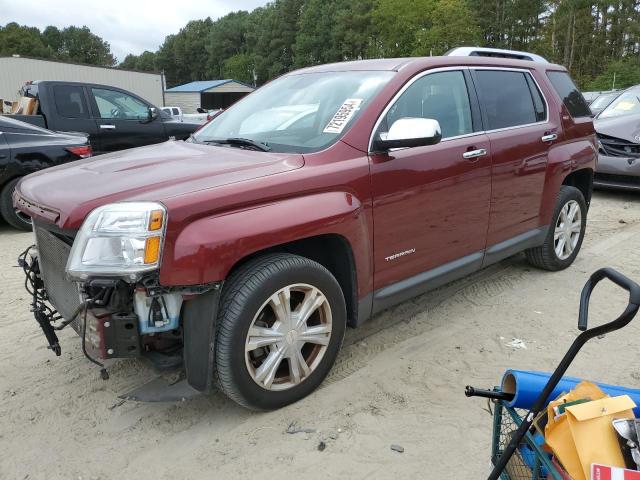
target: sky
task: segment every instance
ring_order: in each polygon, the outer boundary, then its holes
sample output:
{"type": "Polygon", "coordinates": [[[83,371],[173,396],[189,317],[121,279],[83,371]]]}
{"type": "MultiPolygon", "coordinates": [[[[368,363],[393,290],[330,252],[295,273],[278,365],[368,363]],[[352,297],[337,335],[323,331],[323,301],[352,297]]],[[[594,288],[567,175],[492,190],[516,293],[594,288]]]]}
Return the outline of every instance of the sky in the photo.
{"type": "Polygon", "coordinates": [[[266,0],[103,0],[0,0],[0,24],[16,22],[22,25],[34,26],[43,29],[50,24],[62,28],[73,25],[79,27],[86,25],[93,32],[108,42],[114,55],[121,62],[128,53],[139,54],[146,50],[156,51],[167,35],[176,33],[190,20],[205,19],[208,15],[214,20],[232,11],[243,10],[252,10],[267,3],[266,0]]]}

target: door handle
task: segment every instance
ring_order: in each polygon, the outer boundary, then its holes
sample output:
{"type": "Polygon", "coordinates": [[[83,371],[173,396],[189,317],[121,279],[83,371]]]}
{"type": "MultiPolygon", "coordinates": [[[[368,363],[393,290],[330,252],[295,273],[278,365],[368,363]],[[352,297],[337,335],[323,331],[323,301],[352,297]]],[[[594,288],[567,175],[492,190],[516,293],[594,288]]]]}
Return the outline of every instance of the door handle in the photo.
{"type": "Polygon", "coordinates": [[[114,129],[116,128],[115,125],[109,124],[102,124],[101,126],[100,124],[100,129],[114,129]]]}
{"type": "Polygon", "coordinates": [[[558,138],[557,134],[549,134],[542,136],[541,139],[544,142],[550,142],[555,140],[558,138]]]}
{"type": "Polygon", "coordinates": [[[464,153],[463,154],[463,158],[466,159],[471,159],[483,156],[485,156],[487,153],[486,149],[477,149],[475,150],[468,151],[464,153]]]}

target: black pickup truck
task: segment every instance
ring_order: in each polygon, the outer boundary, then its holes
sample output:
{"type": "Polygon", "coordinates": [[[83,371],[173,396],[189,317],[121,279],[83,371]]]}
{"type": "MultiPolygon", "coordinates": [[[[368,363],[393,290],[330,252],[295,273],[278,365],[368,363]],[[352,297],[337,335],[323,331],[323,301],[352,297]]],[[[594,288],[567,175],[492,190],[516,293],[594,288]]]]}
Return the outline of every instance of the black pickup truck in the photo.
{"type": "Polygon", "coordinates": [[[94,154],[104,153],[162,142],[172,138],[183,140],[200,127],[201,123],[179,122],[147,101],[130,92],[116,87],[94,84],[60,81],[36,81],[26,84],[22,89],[22,96],[37,98],[38,102],[37,115],[10,115],[13,118],[55,131],[68,132],[82,132],[88,135],[94,154]]]}

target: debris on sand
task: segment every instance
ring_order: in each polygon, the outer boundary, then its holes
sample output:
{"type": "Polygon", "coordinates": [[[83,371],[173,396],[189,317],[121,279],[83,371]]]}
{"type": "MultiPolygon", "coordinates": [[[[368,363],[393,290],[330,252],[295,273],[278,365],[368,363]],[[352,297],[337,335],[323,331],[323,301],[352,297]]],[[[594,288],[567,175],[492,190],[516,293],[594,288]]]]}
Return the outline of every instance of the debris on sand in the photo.
{"type": "Polygon", "coordinates": [[[524,341],[520,339],[516,338],[513,338],[511,342],[506,343],[505,346],[506,346],[515,350],[523,349],[527,349],[527,347],[524,341]]]}
{"type": "Polygon", "coordinates": [[[288,427],[286,431],[286,433],[290,434],[305,433],[315,433],[317,429],[305,427],[298,427],[296,422],[291,422],[288,427]]]}

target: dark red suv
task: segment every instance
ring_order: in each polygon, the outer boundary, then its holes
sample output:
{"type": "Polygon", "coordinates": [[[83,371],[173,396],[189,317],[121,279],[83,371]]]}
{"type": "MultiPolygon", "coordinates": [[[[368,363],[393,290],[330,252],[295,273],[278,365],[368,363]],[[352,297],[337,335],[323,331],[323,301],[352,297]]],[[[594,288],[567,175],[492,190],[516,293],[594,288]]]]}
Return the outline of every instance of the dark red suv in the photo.
{"type": "Polygon", "coordinates": [[[426,58],[371,60],[314,67],[287,74],[249,95],[185,141],[176,141],[105,155],[29,175],[16,187],[15,206],[33,218],[37,249],[23,256],[23,263],[33,289],[33,308],[54,350],[61,351],[53,327],[71,323],[82,336],[85,349],[92,360],[137,356],[183,361],[189,385],[205,393],[216,386],[240,404],[257,409],[273,409],[297,400],[313,391],[328,373],[339,351],[347,325],[357,326],[379,311],[523,250],[533,265],[550,270],[566,269],[575,259],[583,240],[597,152],[589,109],[564,68],[549,63],[499,58],[446,56],[426,58]]]}

